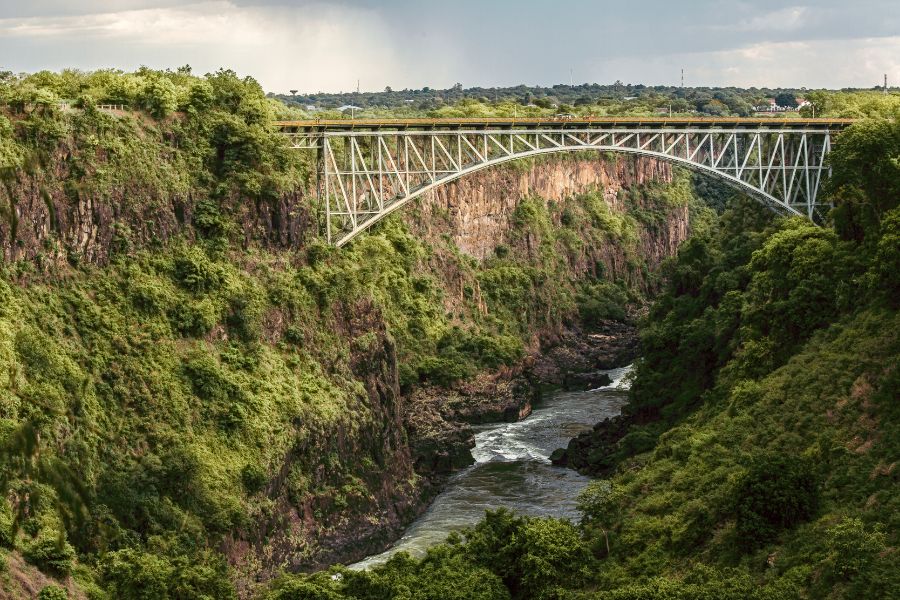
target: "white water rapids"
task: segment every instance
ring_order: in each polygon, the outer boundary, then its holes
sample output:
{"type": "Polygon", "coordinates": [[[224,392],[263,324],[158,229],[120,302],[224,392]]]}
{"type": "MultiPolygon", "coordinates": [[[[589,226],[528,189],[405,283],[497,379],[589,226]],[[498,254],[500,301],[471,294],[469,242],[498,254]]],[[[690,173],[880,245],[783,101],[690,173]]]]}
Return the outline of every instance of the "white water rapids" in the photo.
{"type": "Polygon", "coordinates": [[[384,562],[395,552],[406,551],[415,556],[422,555],[428,547],[442,542],[450,532],[475,524],[483,517],[486,510],[505,507],[525,515],[580,518],[575,506],[577,495],[591,480],[570,469],[553,466],[548,457],[556,448],[565,447],[571,437],[592,428],[595,423],[618,414],[627,396],[630,366],[606,371],[612,380],[610,385],[588,391],[554,393],[535,407],[533,413],[523,421],[475,426],[476,445],[472,452],[476,462],[453,476],[425,513],[407,528],[403,536],[387,551],[351,565],[354,569],[364,569],[384,562]]]}

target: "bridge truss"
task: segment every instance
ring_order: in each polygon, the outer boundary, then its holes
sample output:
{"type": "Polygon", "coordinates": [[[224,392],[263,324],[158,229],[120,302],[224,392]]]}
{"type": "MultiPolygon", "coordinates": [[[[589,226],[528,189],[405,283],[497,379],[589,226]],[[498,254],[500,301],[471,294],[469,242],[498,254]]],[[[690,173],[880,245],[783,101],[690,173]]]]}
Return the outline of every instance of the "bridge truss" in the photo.
{"type": "Polygon", "coordinates": [[[828,174],[825,158],[831,149],[832,134],[844,125],[837,122],[789,121],[741,120],[723,123],[704,120],[700,123],[659,121],[648,123],[586,123],[550,122],[528,127],[460,124],[455,127],[426,126],[414,129],[389,126],[359,127],[359,120],[351,126],[333,127],[286,128],[293,148],[317,149],[321,181],[318,192],[325,209],[325,226],[329,242],[341,246],[392,212],[439,185],[496,164],[547,153],[594,151],[622,152],[662,159],[709,173],[753,195],[772,208],[785,213],[801,215],[818,222],[829,207],[817,200],[821,182],[828,174]]]}

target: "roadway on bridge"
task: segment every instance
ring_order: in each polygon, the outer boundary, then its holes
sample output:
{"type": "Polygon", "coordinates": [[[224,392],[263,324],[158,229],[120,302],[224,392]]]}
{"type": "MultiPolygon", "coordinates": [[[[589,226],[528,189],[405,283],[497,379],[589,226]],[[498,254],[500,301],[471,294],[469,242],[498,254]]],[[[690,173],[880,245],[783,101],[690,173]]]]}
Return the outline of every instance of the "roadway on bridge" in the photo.
{"type": "Polygon", "coordinates": [[[537,128],[588,129],[596,127],[649,128],[720,128],[830,130],[840,130],[853,123],[854,119],[762,118],[711,118],[677,117],[673,118],[651,117],[544,117],[540,118],[449,118],[439,119],[421,118],[399,119],[325,119],[282,121],[275,121],[273,126],[286,132],[311,132],[365,130],[443,130],[528,129],[537,128]]]}

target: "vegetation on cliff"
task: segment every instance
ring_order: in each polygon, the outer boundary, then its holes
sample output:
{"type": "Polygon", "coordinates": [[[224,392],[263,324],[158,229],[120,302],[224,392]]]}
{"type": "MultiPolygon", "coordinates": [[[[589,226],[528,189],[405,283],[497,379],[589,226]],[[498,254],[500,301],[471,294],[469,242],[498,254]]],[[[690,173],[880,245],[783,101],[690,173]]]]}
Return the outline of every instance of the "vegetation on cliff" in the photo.
{"type": "MultiPolygon", "coordinates": [[[[900,233],[897,121],[873,120],[847,131],[833,157],[834,230],[795,220],[774,220],[752,206],[734,206],[716,223],[683,172],[668,186],[655,183],[623,189],[614,202],[598,189],[554,202],[531,196],[517,205],[507,238],[482,262],[462,254],[449,237],[422,238],[416,214],[393,218],[339,252],[315,239],[314,205],[302,196],[311,172],[266,124],[284,111],[253,82],[225,70],[205,77],[143,69],[135,73],[46,73],[0,80],[0,234],[5,260],[0,271],[0,432],[2,440],[0,539],[6,559],[0,582],[14,590],[25,569],[38,569],[77,596],[96,598],[227,598],[250,594],[254,577],[277,569],[321,565],[363,537],[378,546],[414,513],[423,484],[413,469],[401,411],[401,391],[423,384],[449,384],[480,371],[514,367],[542,331],[625,316],[630,305],[660,285],[642,253],[641,237],[660,232],[672,214],[690,211],[696,235],[667,267],[661,295],[644,323],[645,358],[639,365],[623,437],[591,447],[586,466],[608,477],[584,494],[582,524],[497,513],[416,561],[402,555],[367,573],[344,571],[281,578],[259,593],[268,600],[304,598],[496,598],[891,597],[897,595],[897,429],[900,233]],[[99,103],[127,103],[129,111],[100,110],[99,103]]],[[[877,100],[833,97],[835,112],[879,111],[877,100]]],[[[44,598],[61,597],[62,588],[46,586],[44,598]]]]}
{"type": "Polygon", "coordinates": [[[666,269],[665,286],[643,325],[644,358],[638,363],[623,433],[615,439],[602,438],[584,458],[587,469],[609,477],[590,484],[580,501],[584,516],[579,526],[551,519],[530,519],[499,512],[415,562],[402,555],[370,572],[285,579],[272,587],[267,599],[411,597],[659,599],[718,598],[893,598],[900,595],[897,456],[900,427],[897,399],[900,395],[900,193],[900,123],[894,118],[861,123],[846,133],[835,151],[829,194],[836,204],[833,228],[820,228],[801,219],[774,218],[751,205],[735,205],[714,226],[687,242],[666,269]],[[468,578],[478,572],[482,586],[468,578]]]}
{"type": "MultiPolygon", "coordinates": [[[[279,568],[322,565],[347,545],[369,535],[373,551],[415,512],[422,484],[412,466],[401,413],[400,390],[425,383],[448,384],[477,372],[516,365],[537,334],[577,322],[622,316],[653,281],[638,240],[662,227],[669,213],[705,215],[684,172],[670,188],[654,183],[621,191],[624,210],[613,210],[599,189],[554,203],[534,196],[521,202],[511,220],[510,238],[482,263],[460,253],[449,237],[423,239],[396,217],[339,252],[317,240],[311,216],[304,220],[278,208],[285,197],[304,193],[309,168],[266,124],[276,109],[254,81],[223,71],[203,77],[143,69],[135,73],[46,73],[0,82],[0,95],[10,107],[0,110],[0,238],[6,260],[0,270],[0,427],[4,501],[0,510],[0,541],[11,565],[24,560],[90,598],[231,598],[258,574],[279,568]],[[108,101],[143,109],[113,112],[95,106],[108,101]],[[73,109],[59,108],[61,98],[77,98],[73,109]],[[288,221],[299,229],[281,236],[288,221]]],[[[296,210],[313,214],[316,208],[304,199],[296,210]]],[[[18,571],[3,582],[14,594],[18,571]]]]}

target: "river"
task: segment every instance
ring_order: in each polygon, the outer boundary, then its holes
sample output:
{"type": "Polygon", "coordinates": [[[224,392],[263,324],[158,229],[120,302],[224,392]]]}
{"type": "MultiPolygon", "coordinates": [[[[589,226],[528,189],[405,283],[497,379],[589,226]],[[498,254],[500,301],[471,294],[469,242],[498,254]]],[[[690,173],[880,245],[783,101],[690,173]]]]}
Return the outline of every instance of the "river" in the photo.
{"type": "Polygon", "coordinates": [[[590,428],[597,422],[618,414],[626,399],[630,366],[606,371],[613,381],[611,385],[589,391],[575,392],[557,392],[544,399],[526,419],[517,422],[475,426],[476,445],[472,452],[476,463],[452,476],[446,486],[423,515],[412,524],[391,549],[349,566],[355,569],[363,569],[383,563],[394,553],[404,551],[420,557],[427,548],[443,541],[449,533],[477,523],[488,509],[508,508],[524,515],[580,518],[575,506],[577,495],[591,479],[570,469],[553,466],[547,457],[557,448],[566,446],[569,439],[590,428]]]}

